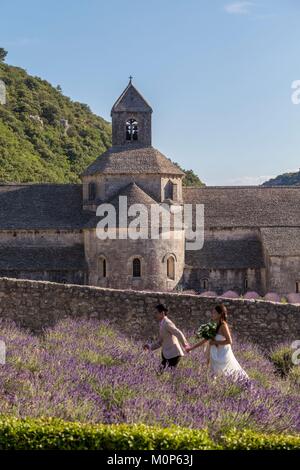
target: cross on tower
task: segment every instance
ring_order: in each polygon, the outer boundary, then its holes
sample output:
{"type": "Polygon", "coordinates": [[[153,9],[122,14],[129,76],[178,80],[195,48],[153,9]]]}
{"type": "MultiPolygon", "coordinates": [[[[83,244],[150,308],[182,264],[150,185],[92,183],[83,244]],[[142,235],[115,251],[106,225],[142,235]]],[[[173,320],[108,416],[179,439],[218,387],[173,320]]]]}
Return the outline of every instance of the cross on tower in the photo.
{"type": "Polygon", "coordinates": [[[133,77],[130,75],[129,78],[131,84],[133,77]]]}

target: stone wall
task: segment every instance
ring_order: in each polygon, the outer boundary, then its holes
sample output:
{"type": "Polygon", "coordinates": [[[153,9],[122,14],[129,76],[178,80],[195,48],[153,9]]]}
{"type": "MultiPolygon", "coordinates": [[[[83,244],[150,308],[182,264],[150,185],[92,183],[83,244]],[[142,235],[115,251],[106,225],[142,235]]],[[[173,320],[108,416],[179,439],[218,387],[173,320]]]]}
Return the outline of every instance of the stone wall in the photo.
{"type": "Polygon", "coordinates": [[[116,195],[120,191],[133,182],[134,182],[150,196],[155,200],[162,203],[165,199],[165,186],[170,181],[177,187],[177,195],[172,199],[177,202],[182,202],[182,177],[171,176],[163,176],[159,174],[155,175],[152,174],[148,175],[139,174],[127,175],[106,175],[96,174],[98,175],[84,176],[83,181],[83,202],[85,210],[90,210],[96,212],[97,207],[101,201],[107,201],[116,195]],[[89,192],[88,187],[91,182],[96,184],[96,201],[89,201],[88,196],[89,192]]]}
{"type": "MultiPolygon", "coordinates": [[[[79,318],[97,318],[101,320],[109,320],[128,335],[147,340],[157,335],[158,326],[154,319],[154,306],[159,302],[165,302],[169,307],[170,311],[169,316],[179,327],[190,331],[209,318],[209,312],[216,303],[218,299],[204,298],[186,294],[143,292],[107,289],[89,286],[67,285],[38,281],[19,280],[4,278],[0,278],[0,318],[12,319],[19,325],[38,333],[45,327],[53,325],[59,320],[66,317],[79,318]]],[[[230,322],[234,335],[240,339],[248,339],[264,347],[268,348],[286,340],[293,340],[300,339],[300,306],[285,304],[277,304],[263,301],[227,300],[223,302],[228,306],[230,314],[230,322]]]]}
{"type": "Polygon", "coordinates": [[[300,256],[271,256],[268,261],[268,266],[267,291],[270,292],[293,293],[296,292],[296,282],[300,281],[300,276],[299,272],[300,266],[300,256]]]}
{"type": "Polygon", "coordinates": [[[257,292],[261,295],[265,294],[265,289],[263,288],[265,275],[265,269],[252,269],[248,268],[242,269],[205,269],[189,267],[184,269],[184,284],[187,289],[193,289],[197,292],[213,291],[220,295],[229,290],[232,290],[238,293],[244,293],[248,291],[253,291],[257,292]],[[205,279],[207,281],[207,285],[203,284],[205,279]],[[247,279],[247,285],[245,285],[245,279],[247,279]]]}
{"type": "Polygon", "coordinates": [[[82,285],[86,283],[87,275],[85,271],[81,270],[66,270],[62,269],[60,270],[0,270],[0,277],[5,277],[30,280],[35,280],[48,281],[58,283],[74,283],[82,285]]]}
{"type": "Polygon", "coordinates": [[[98,240],[95,229],[84,230],[84,236],[85,254],[88,265],[89,275],[89,284],[94,286],[109,287],[140,290],[146,289],[151,290],[173,290],[181,280],[184,266],[184,237],[182,232],[170,232],[170,239],[138,239],[133,242],[131,238],[123,239],[119,239],[119,232],[117,232],[117,239],[98,240]],[[167,259],[171,254],[175,260],[175,276],[174,280],[168,279],[167,274],[167,259]],[[141,278],[133,278],[132,263],[134,258],[139,258],[141,262],[141,278]],[[104,258],[106,259],[107,277],[101,278],[99,263],[104,258]]]}
{"type": "Polygon", "coordinates": [[[70,259],[75,260],[71,257],[73,250],[83,256],[84,252],[83,240],[83,229],[36,229],[32,230],[18,229],[14,230],[0,230],[0,249],[4,256],[1,255],[0,262],[0,277],[8,276],[6,277],[33,280],[42,280],[56,282],[83,284],[87,282],[86,268],[83,258],[81,263],[75,263],[71,266],[70,259]],[[42,255],[38,256],[33,254],[33,250],[41,251],[42,255]],[[62,255],[64,249],[68,250],[62,255]],[[32,253],[26,255],[31,249],[32,253]],[[28,260],[30,260],[30,266],[28,266],[28,260]],[[56,263],[51,262],[56,259],[56,263]]]}
{"type": "Polygon", "coordinates": [[[128,144],[128,141],[126,141],[126,122],[130,119],[135,119],[138,123],[138,143],[146,145],[151,145],[151,112],[148,111],[144,112],[130,112],[125,111],[123,112],[112,112],[112,145],[115,146],[128,144]]]}
{"type": "Polygon", "coordinates": [[[39,247],[48,246],[72,246],[83,243],[83,231],[80,229],[65,230],[61,229],[52,229],[30,230],[31,229],[22,230],[18,229],[14,230],[1,230],[0,237],[0,246],[41,246],[39,247]]]}

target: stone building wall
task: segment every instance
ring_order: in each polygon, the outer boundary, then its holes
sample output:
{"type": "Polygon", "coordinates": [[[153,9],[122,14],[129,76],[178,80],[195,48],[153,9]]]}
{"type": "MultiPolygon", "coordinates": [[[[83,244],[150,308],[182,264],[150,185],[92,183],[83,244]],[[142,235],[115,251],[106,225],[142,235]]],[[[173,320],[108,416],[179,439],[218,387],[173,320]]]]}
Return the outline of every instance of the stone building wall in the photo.
{"type": "Polygon", "coordinates": [[[292,293],[296,292],[296,282],[300,282],[300,256],[271,256],[268,261],[267,289],[268,292],[276,292],[284,294],[292,293]]]}
{"type": "MultiPolygon", "coordinates": [[[[174,232],[170,232],[170,239],[144,239],[133,240],[129,238],[125,239],[112,239],[100,240],[96,237],[96,229],[84,230],[84,237],[85,255],[88,265],[89,277],[88,284],[97,286],[143,290],[173,290],[180,282],[182,277],[184,266],[184,232],[178,232],[178,239],[174,232]],[[167,274],[167,259],[170,255],[174,257],[175,263],[175,276],[174,280],[168,279],[167,274]],[[141,261],[141,278],[135,278],[132,275],[132,263],[134,258],[139,258],[141,261]],[[106,261],[107,276],[105,278],[101,277],[101,270],[98,265],[104,257],[106,261]]],[[[119,237],[119,231],[116,236],[119,237]]]]}
{"type": "Polygon", "coordinates": [[[24,279],[29,280],[44,281],[57,282],[65,284],[70,283],[82,285],[87,283],[87,273],[83,270],[67,270],[61,269],[59,270],[9,270],[11,271],[4,270],[0,270],[0,277],[5,276],[11,278],[24,279]]]}
{"type": "MultiPolygon", "coordinates": [[[[178,326],[186,331],[193,331],[200,324],[206,321],[210,316],[210,311],[219,299],[217,299],[171,293],[143,292],[107,289],[87,286],[65,285],[46,282],[29,281],[0,278],[0,318],[12,319],[18,324],[37,332],[48,326],[54,325],[59,320],[66,317],[79,318],[97,318],[101,320],[108,320],[126,334],[144,340],[154,338],[159,330],[153,314],[155,305],[159,302],[165,302],[169,307],[169,316],[178,326]]],[[[252,341],[267,349],[286,340],[300,340],[300,306],[262,301],[236,300],[223,300],[229,310],[229,321],[235,337],[252,341]]]]}
{"type": "Polygon", "coordinates": [[[176,198],[173,200],[177,202],[182,202],[182,178],[180,177],[156,175],[152,174],[148,175],[135,175],[111,175],[105,176],[101,175],[85,176],[83,183],[83,200],[85,209],[91,210],[96,212],[97,206],[100,201],[107,201],[113,197],[122,189],[131,183],[134,182],[155,200],[158,202],[163,202],[165,198],[165,187],[168,182],[172,182],[176,187],[176,198]],[[88,189],[89,183],[96,183],[96,201],[88,201],[88,189]]]}
{"type": "Polygon", "coordinates": [[[0,245],[5,246],[5,245],[12,246],[58,246],[72,246],[78,244],[83,244],[83,232],[81,229],[75,230],[50,229],[46,230],[45,229],[39,230],[0,230],[0,245]]]}
{"type": "Polygon", "coordinates": [[[86,266],[84,261],[83,232],[81,229],[74,230],[56,229],[38,229],[34,230],[0,230],[0,276],[23,279],[38,280],[78,284],[85,284],[87,280],[86,266]],[[5,261],[7,253],[10,253],[9,263],[5,261]],[[71,258],[74,257],[73,263],[71,258]],[[78,263],[78,256],[80,259],[78,263]]]}
{"type": "Polygon", "coordinates": [[[126,124],[127,120],[131,119],[135,119],[138,123],[138,144],[151,145],[151,113],[147,112],[135,112],[125,111],[123,112],[112,112],[112,145],[119,145],[117,146],[128,144],[128,141],[126,141],[126,124]]]}
{"type": "Polygon", "coordinates": [[[184,272],[184,286],[188,289],[193,289],[197,292],[213,291],[220,295],[228,290],[232,290],[238,293],[243,294],[248,291],[253,291],[257,292],[262,296],[265,292],[265,269],[214,269],[186,268],[184,272]]]}
{"type": "Polygon", "coordinates": [[[85,177],[84,184],[83,182],[84,199],[87,199],[88,189],[88,183],[92,181],[96,182],[97,196],[101,201],[107,201],[113,197],[122,189],[134,181],[137,184],[146,192],[157,201],[160,201],[161,195],[161,177],[158,175],[112,175],[104,176],[98,175],[95,177],[85,177]]]}
{"type": "Polygon", "coordinates": [[[184,274],[184,284],[187,289],[193,289],[198,292],[213,291],[220,295],[227,290],[233,290],[241,294],[247,291],[255,291],[262,295],[266,294],[266,270],[265,266],[267,261],[264,259],[263,248],[258,229],[232,228],[217,228],[213,227],[205,230],[204,235],[204,245],[201,250],[190,253],[186,252],[186,264],[184,274]],[[253,242],[256,248],[253,251],[253,242]],[[259,251],[257,248],[257,243],[260,247],[259,251]]]}

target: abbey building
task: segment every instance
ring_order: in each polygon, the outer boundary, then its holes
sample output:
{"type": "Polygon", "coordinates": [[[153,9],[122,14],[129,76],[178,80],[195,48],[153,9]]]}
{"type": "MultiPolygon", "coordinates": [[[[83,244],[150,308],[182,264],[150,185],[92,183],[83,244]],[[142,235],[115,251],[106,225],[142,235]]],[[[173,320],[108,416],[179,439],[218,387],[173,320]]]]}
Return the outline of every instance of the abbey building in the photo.
{"type": "MultiPolygon", "coordinates": [[[[183,172],[151,144],[152,108],[130,82],[112,108],[112,147],[94,161],[82,174],[82,184],[0,184],[0,276],[131,289],[156,290],[193,289],[199,292],[214,291],[220,294],[229,289],[242,293],[251,290],[263,294],[270,292],[284,294],[300,291],[300,187],[209,187],[195,188],[182,186],[183,172]],[[204,244],[201,250],[187,250],[184,229],[175,236],[143,239],[117,238],[98,239],[96,231],[99,218],[96,214],[97,206],[106,203],[113,205],[118,213],[120,196],[126,196],[128,207],[134,204],[142,204],[146,207],[163,205],[204,204],[204,244]]],[[[124,229],[117,218],[115,230],[121,233],[124,229]]],[[[170,231],[177,230],[171,226],[170,231]]]]}

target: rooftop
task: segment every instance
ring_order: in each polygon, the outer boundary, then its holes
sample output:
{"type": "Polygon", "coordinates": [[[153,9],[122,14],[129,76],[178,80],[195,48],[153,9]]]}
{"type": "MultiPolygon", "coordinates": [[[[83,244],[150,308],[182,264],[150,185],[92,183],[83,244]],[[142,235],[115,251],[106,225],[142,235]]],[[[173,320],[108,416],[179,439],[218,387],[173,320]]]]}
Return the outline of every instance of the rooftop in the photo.
{"type": "Polygon", "coordinates": [[[183,195],[184,203],[195,204],[204,204],[205,228],[215,227],[219,228],[226,227],[245,227],[292,226],[300,227],[300,187],[272,187],[250,186],[222,187],[208,187],[195,188],[189,187],[183,188],[183,195]]]}
{"type": "Polygon", "coordinates": [[[194,267],[206,269],[237,269],[252,268],[252,269],[264,267],[264,262],[261,244],[259,240],[235,239],[224,240],[210,239],[206,239],[203,248],[200,250],[196,251],[186,250],[186,264],[194,267]]]}
{"type": "Polygon", "coordinates": [[[271,228],[262,228],[261,231],[262,239],[264,247],[269,255],[270,256],[300,256],[300,227],[273,227],[271,228]]]}
{"type": "Polygon", "coordinates": [[[135,88],[130,79],[129,83],[123,92],[112,107],[111,113],[116,112],[152,112],[152,108],[150,106],[144,98],[136,88],[135,88]]]}
{"type": "MultiPolygon", "coordinates": [[[[300,187],[219,187],[183,188],[184,203],[197,204],[204,204],[205,229],[214,228],[255,227],[259,228],[276,227],[300,227],[300,187]]],[[[82,210],[82,186],[78,184],[11,184],[0,184],[0,230],[36,229],[81,229],[87,224],[93,214],[82,210]]],[[[134,202],[142,202],[147,198],[152,198],[136,185],[137,189],[133,187],[126,189],[134,202]]],[[[282,232],[271,232],[278,238],[282,232]]],[[[125,191],[124,187],[118,195],[125,191]]]]}
{"type": "Polygon", "coordinates": [[[162,174],[184,176],[184,173],[162,153],[151,146],[134,145],[134,147],[129,144],[125,146],[113,146],[101,155],[83,172],[82,176],[87,176],[99,173],[104,174],[162,174]]]}
{"type": "Polygon", "coordinates": [[[82,209],[82,185],[76,184],[0,184],[0,230],[23,229],[80,229],[84,224],[90,218],[90,214],[84,213],[82,209]]]}
{"type": "Polygon", "coordinates": [[[47,247],[49,246],[41,247],[27,246],[15,247],[0,245],[0,271],[9,271],[20,270],[24,271],[65,270],[86,270],[86,264],[84,254],[84,249],[81,245],[69,247],[47,247]]]}

